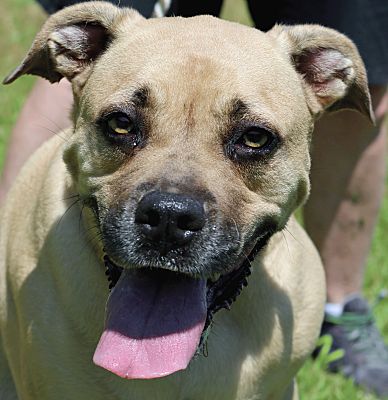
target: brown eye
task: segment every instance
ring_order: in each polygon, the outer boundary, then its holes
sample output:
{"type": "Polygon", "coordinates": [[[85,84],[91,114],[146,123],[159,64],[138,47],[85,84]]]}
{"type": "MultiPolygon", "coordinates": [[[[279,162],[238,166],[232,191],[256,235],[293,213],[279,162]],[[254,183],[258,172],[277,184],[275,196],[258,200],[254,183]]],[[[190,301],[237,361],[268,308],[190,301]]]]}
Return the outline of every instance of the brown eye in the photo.
{"type": "Polygon", "coordinates": [[[242,138],[242,141],[244,145],[249,147],[252,148],[257,149],[261,148],[265,146],[270,142],[271,138],[269,132],[263,131],[252,131],[245,133],[242,138]]]}
{"type": "Polygon", "coordinates": [[[239,133],[239,136],[235,135],[235,139],[230,142],[229,143],[226,148],[227,154],[233,159],[237,161],[263,160],[265,156],[270,154],[277,149],[281,142],[278,134],[266,128],[259,126],[249,126],[244,129],[244,126],[239,133]]]}
{"type": "Polygon", "coordinates": [[[134,125],[132,121],[129,117],[124,114],[117,114],[108,119],[107,124],[111,133],[118,135],[127,135],[133,133],[134,129],[134,125]]]}
{"type": "Polygon", "coordinates": [[[141,135],[139,129],[139,122],[135,115],[134,117],[123,112],[114,112],[103,117],[97,122],[106,140],[111,144],[119,147],[120,150],[128,154],[132,152],[134,148],[138,146],[141,141],[141,135]]]}

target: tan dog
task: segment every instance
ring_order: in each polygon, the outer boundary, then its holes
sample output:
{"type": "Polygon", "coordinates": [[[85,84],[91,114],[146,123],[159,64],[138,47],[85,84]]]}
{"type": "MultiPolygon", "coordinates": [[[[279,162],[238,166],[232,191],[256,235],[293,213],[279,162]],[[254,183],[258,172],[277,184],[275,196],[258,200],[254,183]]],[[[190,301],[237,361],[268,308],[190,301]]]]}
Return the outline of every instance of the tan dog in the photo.
{"type": "Polygon", "coordinates": [[[49,18],[22,64],[4,82],[9,83],[24,74],[36,74],[55,82],[64,77],[72,82],[74,93],[73,127],[45,144],[28,162],[11,191],[1,214],[0,261],[0,399],[28,399],[233,400],[298,398],[293,377],[314,346],[320,328],[324,299],[324,280],[319,257],[308,237],[290,215],[309,193],[309,143],[314,121],[325,109],[354,108],[372,117],[364,67],[352,41],[335,31],[318,26],[275,27],[267,33],[207,16],[145,20],[133,10],[120,9],[100,1],[69,7],[49,18]],[[114,288],[109,295],[105,267],[114,288]]]}

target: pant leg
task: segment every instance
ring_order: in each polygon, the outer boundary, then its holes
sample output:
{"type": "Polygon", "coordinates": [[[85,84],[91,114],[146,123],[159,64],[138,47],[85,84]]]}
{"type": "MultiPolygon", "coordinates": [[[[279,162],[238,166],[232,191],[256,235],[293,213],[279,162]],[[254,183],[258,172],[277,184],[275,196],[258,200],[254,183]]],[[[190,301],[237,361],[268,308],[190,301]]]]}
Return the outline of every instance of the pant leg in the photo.
{"type": "Polygon", "coordinates": [[[175,0],[173,6],[173,10],[174,14],[185,17],[189,17],[203,14],[207,14],[215,16],[219,16],[223,1],[224,0],[175,0]]]}
{"type": "MultiPolygon", "coordinates": [[[[157,0],[104,0],[110,2],[115,5],[119,5],[121,7],[131,7],[135,9],[140,12],[143,16],[147,17],[151,17],[157,0]]],[[[47,13],[51,14],[56,12],[65,7],[76,4],[82,2],[82,0],[37,0],[40,5],[45,9],[47,13]]]]}
{"type": "Polygon", "coordinates": [[[388,0],[273,0],[269,1],[255,0],[248,0],[250,11],[257,27],[265,31],[271,28],[275,23],[296,24],[314,23],[333,28],[345,34],[355,42],[365,63],[370,84],[383,85],[388,84],[388,0]]]}

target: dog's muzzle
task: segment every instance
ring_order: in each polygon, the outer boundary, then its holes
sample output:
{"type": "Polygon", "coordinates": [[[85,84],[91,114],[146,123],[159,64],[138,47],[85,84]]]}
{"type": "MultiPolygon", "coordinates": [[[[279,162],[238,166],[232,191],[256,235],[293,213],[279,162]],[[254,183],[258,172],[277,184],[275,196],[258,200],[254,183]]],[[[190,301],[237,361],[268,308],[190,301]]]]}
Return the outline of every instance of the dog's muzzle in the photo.
{"type": "Polygon", "coordinates": [[[250,263],[267,242],[273,231],[267,228],[237,251],[238,236],[223,232],[222,225],[214,223],[203,201],[189,195],[152,191],[143,196],[133,208],[132,217],[127,208],[123,208],[103,227],[113,239],[108,243],[118,252],[131,256],[135,253],[141,262],[121,265],[108,249],[104,259],[111,290],[107,305],[105,329],[95,352],[94,363],[122,377],[129,379],[146,379],[162,377],[186,368],[195,354],[205,350],[206,340],[215,313],[223,308],[229,309],[248,282],[247,278],[250,273],[250,263]],[[134,249],[128,237],[133,240],[134,249]],[[203,265],[209,263],[208,269],[203,265]]]}

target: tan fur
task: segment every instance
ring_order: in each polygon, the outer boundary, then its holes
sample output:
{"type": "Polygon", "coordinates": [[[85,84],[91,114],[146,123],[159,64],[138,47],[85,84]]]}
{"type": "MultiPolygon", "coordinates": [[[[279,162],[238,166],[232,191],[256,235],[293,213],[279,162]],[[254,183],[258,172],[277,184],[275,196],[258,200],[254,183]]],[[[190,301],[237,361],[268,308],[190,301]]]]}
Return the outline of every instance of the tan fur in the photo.
{"type": "Polygon", "coordinates": [[[290,215],[305,200],[309,190],[309,143],[314,119],[327,107],[349,106],[371,115],[364,68],[353,44],[342,35],[318,26],[275,27],[269,34],[206,16],[188,19],[176,18],[145,20],[133,11],[122,11],[106,3],[92,2],[66,9],[50,18],[21,66],[5,80],[7,84],[24,73],[39,74],[55,82],[63,76],[72,81],[75,96],[74,127],[49,141],[27,163],[10,193],[1,214],[0,255],[0,399],[53,399],[214,400],[297,399],[293,377],[314,346],[321,323],[324,298],[324,278],[318,254],[307,235],[290,215]],[[253,275],[230,311],[218,311],[208,342],[208,357],[198,356],[187,369],[165,378],[148,381],[129,381],[121,379],[93,364],[92,356],[103,328],[105,304],[108,292],[102,260],[102,243],[98,238],[92,213],[86,209],[80,222],[80,204],[66,211],[74,200],[71,195],[96,196],[102,208],[108,210],[123,204],[135,188],[148,181],[161,190],[181,192],[186,187],[212,193],[220,213],[234,222],[244,242],[254,224],[270,215],[280,228],[253,263],[253,275]],[[127,104],[136,89],[143,85],[150,89],[150,95],[143,109],[148,138],[147,145],[128,154],[110,149],[95,129],[96,120],[109,107],[127,104]],[[224,155],[222,148],[234,123],[228,111],[236,98],[249,105],[243,116],[276,130],[282,138],[282,145],[267,162],[238,164],[224,155]],[[293,64],[296,56],[326,47],[335,51],[321,54],[325,64],[313,77],[330,76],[328,68],[334,63],[351,69],[335,76],[334,89],[325,88],[325,102],[315,88],[316,81],[305,77],[300,70],[307,67],[293,64]],[[83,45],[92,31],[82,30],[81,20],[97,26],[98,38],[109,36],[110,47],[91,57],[83,45]]]}

